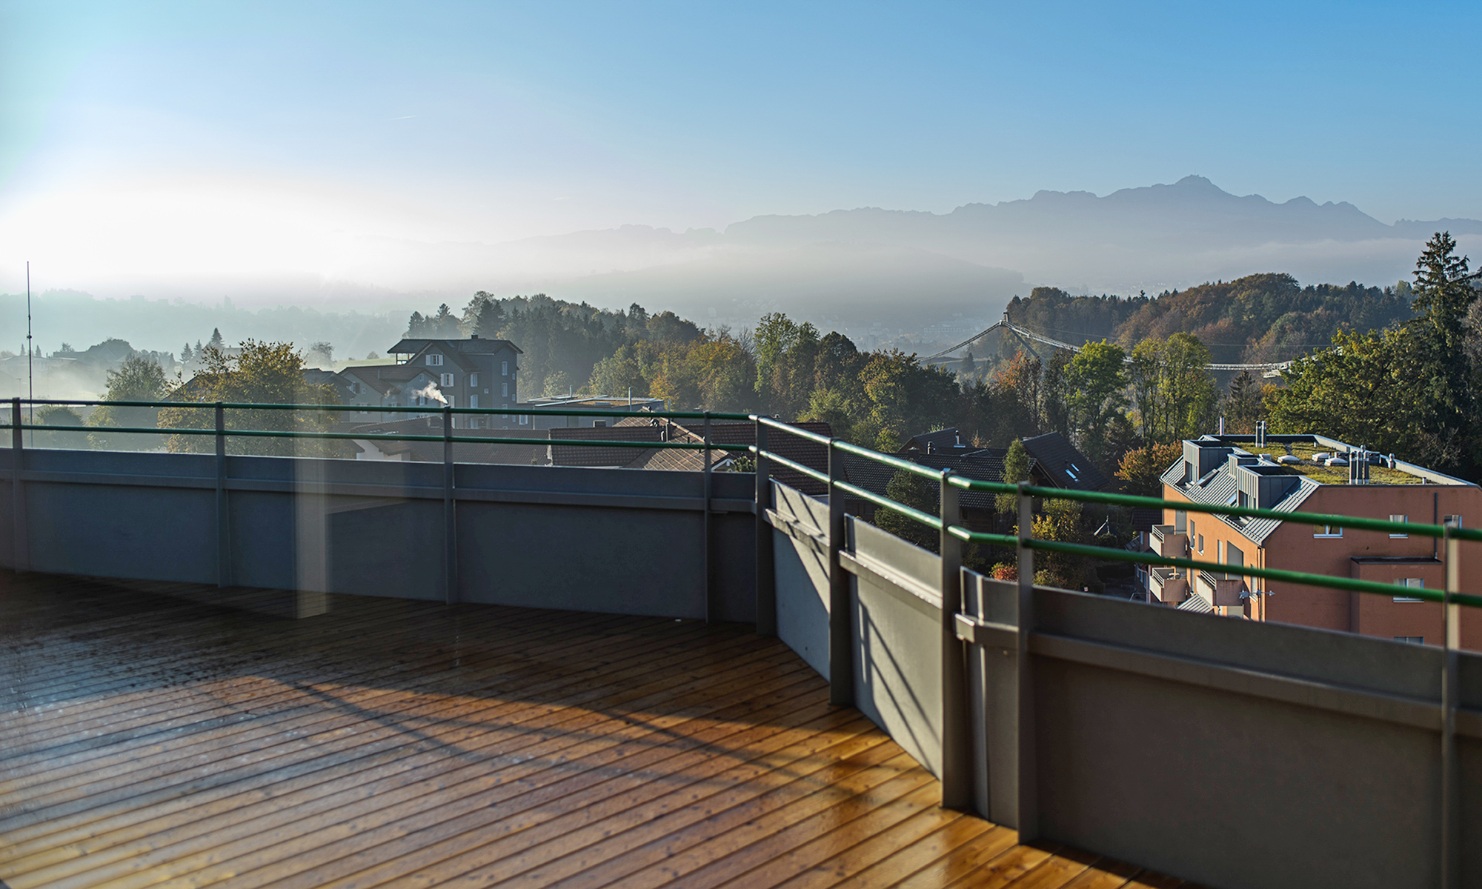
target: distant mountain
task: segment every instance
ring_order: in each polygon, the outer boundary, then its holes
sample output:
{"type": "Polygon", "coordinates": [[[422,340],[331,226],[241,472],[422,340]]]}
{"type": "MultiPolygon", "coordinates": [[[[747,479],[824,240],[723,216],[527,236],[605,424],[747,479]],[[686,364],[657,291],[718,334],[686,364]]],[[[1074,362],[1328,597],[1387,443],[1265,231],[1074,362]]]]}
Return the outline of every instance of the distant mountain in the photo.
{"type": "Polygon", "coordinates": [[[780,309],[817,323],[833,318],[917,329],[965,317],[992,320],[1010,297],[1038,283],[1074,291],[1126,293],[1155,292],[1268,271],[1290,273],[1302,282],[1390,284],[1408,277],[1425,240],[1436,230],[1450,230],[1466,248],[1482,244],[1482,221],[1467,219],[1382,223],[1347,202],[1318,204],[1302,196],[1278,204],[1258,195],[1233,196],[1201,176],[1188,176],[1174,183],[1124,189],[1102,197],[1086,192],[1041,191],[1028,199],[992,204],[966,204],[947,214],[865,208],[802,216],[762,215],[715,230],[676,232],[639,226],[534,239],[486,247],[466,244],[456,263],[484,288],[533,286],[556,295],[608,304],[646,299],[726,323],[748,323],[764,310],[780,309]]]}

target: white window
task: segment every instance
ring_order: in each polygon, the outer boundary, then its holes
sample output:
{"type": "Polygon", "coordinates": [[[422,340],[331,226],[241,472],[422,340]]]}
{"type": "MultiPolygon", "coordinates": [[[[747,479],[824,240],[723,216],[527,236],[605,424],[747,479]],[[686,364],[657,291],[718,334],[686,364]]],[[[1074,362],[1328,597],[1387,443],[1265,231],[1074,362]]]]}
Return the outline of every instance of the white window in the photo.
{"type": "Polygon", "coordinates": [[[518,421],[518,425],[525,426],[529,425],[530,417],[529,415],[520,415],[518,421]]]}
{"type": "MultiPolygon", "coordinates": [[[[1422,578],[1405,578],[1400,581],[1400,585],[1410,588],[1424,588],[1424,582],[1422,578]]],[[[1395,596],[1392,601],[1402,603],[1416,603],[1425,601],[1419,598],[1404,596],[1395,596]]]]}
{"type": "Polygon", "coordinates": [[[1201,554],[1203,554],[1205,550],[1204,536],[1202,534],[1197,536],[1197,551],[1201,554]]]}
{"type": "Polygon", "coordinates": [[[505,376],[509,376],[509,364],[508,360],[504,360],[501,364],[501,374],[505,376]]]}
{"type": "Polygon", "coordinates": [[[1424,644],[1424,636],[1393,636],[1394,641],[1411,644],[1424,644]]]}
{"type": "Polygon", "coordinates": [[[1443,524],[1448,523],[1454,523],[1456,528],[1464,528],[1463,516],[1458,514],[1459,515],[1446,515],[1443,519],[1443,524]]]}
{"type": "MultiPolygon", "coordinates": [[[[1390,514],[1388,518],[1390,522],[1397,523],[1408,523],[1408,516],[1403,514],[1390,514]]],[[[1396,539],[1408,538],[1408,533],[1390,533],[1388,537],[1396,539]]]]}
{"type": "Polygon", "coordinates": [[[476,373],[470,373],[468,380],[468,387],[473,388],[478,386],[478,374],[476,373]]]}
{"type": "Polygon", "coordinates": [[[443,356],[440,354],[428,354],[426,357],[426,364],[429,366],[441,366],[443,363],[443,356]]]}
{"type": "Polygon", "coordinates": [[[478,396],[477,394],[470,395],[469,408],[479,408],[478,396]]]}
{"type": "Polygon", "coordinates": [[[506,398],[509,396],[509,383],[502,383],[502,396],[506,398]]]}
{"type": "Polygon", "coordinates": [[[1342,526],[1325,525],[1320,526],[1315,526],[1314,538],[1339,538],[1343,537],[1343,530],[1342,526]]]}

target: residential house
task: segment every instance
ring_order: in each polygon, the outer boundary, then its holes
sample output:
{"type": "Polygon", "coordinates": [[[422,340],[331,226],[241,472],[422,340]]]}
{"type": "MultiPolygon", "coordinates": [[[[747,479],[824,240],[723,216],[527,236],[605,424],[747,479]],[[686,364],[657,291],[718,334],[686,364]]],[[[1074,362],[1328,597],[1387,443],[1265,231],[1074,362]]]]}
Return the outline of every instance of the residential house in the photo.
{"type": "MultiPolygon", "coordinates": [[[[1331,526],[1316,526],[1266,518],[1224,517],[1169,508],[1150,536],[1150,548],[1160,555],[1212,561],[1231,567],[1223,572],[1152,568],[1142,575],[1148,600],[1189,610],[1345,631],[1404,641],[1439,643],[1442,630],[1441,606],[1401,595],[1388,598],[1287,583],[1270,582],[1240,574],[1240,566],[1286,569],[1431,589],[1444,587],[1445,556],[1435,538],[1331,526]]],[[[1320,435],[1261,435],[1208,436],[1183,442],[1183,456],[1161,476],[1164,500],[1343,515],[1428,524],[1482,519],[1482,489],[1478,485],[1320,435]]],[[[1463,589],[1482,588],[1482,559],[1460,564],[1463,589]]],[[[1482,622],[1470,617],[1461,636],[1466,647],[1482,649],[1482,622]]]]}

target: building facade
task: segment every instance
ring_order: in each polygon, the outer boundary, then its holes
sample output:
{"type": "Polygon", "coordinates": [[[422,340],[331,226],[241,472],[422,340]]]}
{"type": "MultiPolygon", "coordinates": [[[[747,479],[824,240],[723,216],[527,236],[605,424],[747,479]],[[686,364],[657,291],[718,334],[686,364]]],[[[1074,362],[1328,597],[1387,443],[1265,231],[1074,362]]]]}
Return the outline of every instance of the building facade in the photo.
{"type": "MultiPolygon", "coordinates": [[[[389,421],[398,417],[374,411],[382,406],[440,408],[444,405],[461,408],[515,408],[518,403],[518,358],[522,351],[508,340],[473,337],[465,339],[402,339],[388,350],[395,360],[389,363],[351,366],[340,371],[346,393],[345,404],[365,405],[364,415],[346,419],[356,422],[389,421]]],[[[487,417],[457,417],[453,423],[456,428],[510,428],[520,425],[518,417],[495,416],[487,417]]]]}
{"type": "MultiPolygon", "coordinates": [[[[1350,632],[1408,642],[1439,644],[1442,639],[1442,606],[1405,596],[1386,597],[1261,580],[1239,573],[1242,566],[1292,570],[1430,589],[1445,588],[1445,554],[1436,538],[1264,519],[1218,516],[1169,508],[1150,536],[1150,548],[1159,555],[1217,562],[1231,567],[1223,572],[1150,568],[1141,576],[1148,600],[1183,609],[1350,632]]],[[[1165,500],[1342,515],[1425,524],[1482,520],[1482,489],[1478,485],[1319,435],[1257,436],[1225,435],[1184,441],[1182,458],[1162,475],[1162,494],[1165,500]]],[[[1462,590],[1482,591],[1482,552],[1463,554],[1460,562],[1462,590]]],[[[1462,645],[1482,650],[1482,620],[1469,614],[1462,626],[1462,645]]]]}

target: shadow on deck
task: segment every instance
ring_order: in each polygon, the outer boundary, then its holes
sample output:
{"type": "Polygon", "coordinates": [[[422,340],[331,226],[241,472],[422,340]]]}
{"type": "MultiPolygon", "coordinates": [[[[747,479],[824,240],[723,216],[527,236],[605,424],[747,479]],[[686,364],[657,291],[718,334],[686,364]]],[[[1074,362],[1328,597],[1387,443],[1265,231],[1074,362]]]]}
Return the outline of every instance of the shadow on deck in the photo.
{"type": "Polygon", "coordinates": [[[856,711],[829,707],[826,683],[783,645],[739,626],[485,606],[446,606],[397,600],[332,596],[329,613],[304,621],[277,620],[74,579],[2,573],[0,594],[0,886],[324,886],[525,884],[574,886],[857,885],[1172,886],[1175,882],[1063,848],[1019,846],[1013,832],[970,815],[937,809],[937,782],[856,711]]]}

